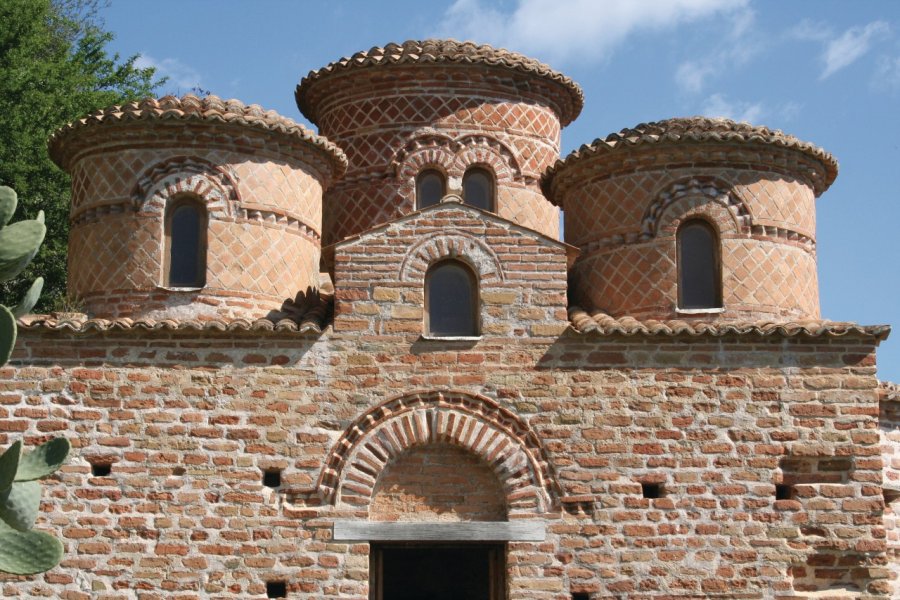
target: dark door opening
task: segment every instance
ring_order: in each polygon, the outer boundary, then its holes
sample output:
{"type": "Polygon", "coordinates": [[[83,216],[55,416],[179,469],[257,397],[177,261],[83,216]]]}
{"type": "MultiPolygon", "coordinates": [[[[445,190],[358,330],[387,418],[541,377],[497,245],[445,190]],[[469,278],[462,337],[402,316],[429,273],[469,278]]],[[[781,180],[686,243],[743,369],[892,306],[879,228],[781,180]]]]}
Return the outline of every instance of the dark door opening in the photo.
{"type": "Polygon", "coordinates": [[[503,600],[505,596],[505,549],[503,544],[430,545],[418,544],[372,544],[370,558],[370,600],[503,600]]]}

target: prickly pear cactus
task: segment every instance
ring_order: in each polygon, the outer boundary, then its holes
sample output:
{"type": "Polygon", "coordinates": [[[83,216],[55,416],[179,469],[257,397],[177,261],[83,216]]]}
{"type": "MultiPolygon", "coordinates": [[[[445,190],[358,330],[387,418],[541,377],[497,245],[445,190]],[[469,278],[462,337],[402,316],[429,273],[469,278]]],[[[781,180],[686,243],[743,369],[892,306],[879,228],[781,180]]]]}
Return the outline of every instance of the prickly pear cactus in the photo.
{"type": "Polygon", "coordinates": [[[31,530],[39,511],[41,492],[41,486],[37,480],[51,474],[58,469],[65,460],[70,450],[70,443],[65,438],[56,438],[23,455],[21,441],[14,442],[0,457],[0,571],[24,575],[44,572],[56,566],[62,558],[63,548],[61,541],[48,533],[31,530]]]}
{"type": "MultiPolygon", "coordinates": [[[[23,453],[21,440],[14,443],[0,456],[0,571],[16,574],[32,574],[46,571],[56,566],[62,558],[63,546],[59,540],[48,533],[31,530],[40,508],[41,486],[37,480],[53,473],[65,460],[70,449],[70,442],[58,437],[27,453],[23,453]]],[[[0,281],[6,281],[19,275],[37,253],[46,233],[43,211],[34,219],[8,224],[17,207],[17,195],[11,188],[0,186],[0,281]]],[[[43,279],[38,277],[16,307],[10,308],[0,305],[0,366],[8,361],[16,340],[16,318],[30,312],[37,301],[43,285],[43,279]]]]}
{"type": "MultiPolygon", "coordinates": [[[[0,186],[0,281],[6,281],[19,275],[35,256],[46,234],[43,211],[40,211],[36,219],[21,221],[12,224],[8,222],[17,208],[17,195],[10,187],[0,186]]],[[[18,305],[11,309],[0,304],[0,364],[5,364],[9,359],[15,344],[16,334],[16,318],[30,312],[37,301],[43,286],[43,278],[38,277],[18,305]]]]}

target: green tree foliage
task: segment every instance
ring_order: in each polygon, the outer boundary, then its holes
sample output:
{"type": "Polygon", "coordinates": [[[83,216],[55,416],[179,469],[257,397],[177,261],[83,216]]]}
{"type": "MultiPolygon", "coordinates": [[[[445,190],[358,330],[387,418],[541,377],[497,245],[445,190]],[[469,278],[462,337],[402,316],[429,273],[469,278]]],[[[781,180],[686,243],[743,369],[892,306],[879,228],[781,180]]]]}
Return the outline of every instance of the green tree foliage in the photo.
{"type": "Polygon", "coordinates": [[[20,200],[15,220],[32,218],[42,209],[46,214],[47,237],[43,247],[21,278],[0,286],[0,304],[15,305],[38,274],[44,276],[46,286],[37,310],[47,310],[65,296],[66,260],[70,190],[70,178],[49,160],[46,141],[52,131],[97,109],[149,96],[164,81],[154,80],[154,69],[142,69],[135,66],[136,55],[122,61],[118,54],[110,56],[105,48],[114,36],[102,29],[98,16],[98,0],[1,0],[0,5],[0,183],[18,190],[20,200]]]}

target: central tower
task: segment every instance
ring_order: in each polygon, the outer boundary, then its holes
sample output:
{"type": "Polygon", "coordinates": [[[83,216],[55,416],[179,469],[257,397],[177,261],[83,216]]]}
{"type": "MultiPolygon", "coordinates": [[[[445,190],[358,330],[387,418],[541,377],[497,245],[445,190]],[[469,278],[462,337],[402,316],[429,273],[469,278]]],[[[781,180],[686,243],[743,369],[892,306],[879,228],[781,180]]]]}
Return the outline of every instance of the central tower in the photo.
{"type": "Polygon", "coordinates": [[[308,74],[296,88],[296,101],[303,114],[319,127],[320,133],[346,150],[350,166],[344,178],[325,192],[323,243],[328,245],[411,212],[448,193],[460,194],[465,201],[556,239],[558,235],[558,210],[541,194],[540,177],[559,157],[561,128],[571,122],[582,109],[583,96],[579,87],[570,79],[539,62],[516,53],[484,45],[448,40],[425,40],[373,48],[335,62],[308,74]]]}

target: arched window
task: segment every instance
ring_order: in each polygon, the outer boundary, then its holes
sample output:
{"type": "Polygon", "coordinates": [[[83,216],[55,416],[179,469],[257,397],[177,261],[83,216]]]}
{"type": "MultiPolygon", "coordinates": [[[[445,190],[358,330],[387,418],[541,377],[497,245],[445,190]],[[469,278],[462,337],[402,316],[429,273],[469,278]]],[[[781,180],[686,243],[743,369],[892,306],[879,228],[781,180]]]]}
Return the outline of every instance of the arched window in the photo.
{"type": "Polygon", "coordinates": [[[705,309],[722,307],[721,272],[718,235],[711,225],[702,219],[693,219],[684,222],[677,231],[678,287],[678,301],[680,309],[705,309]]]}
{"type": "Polygon", "coordinates": [[[478,208],[488,211],[494,211],[494,181],[491,173],[482,168],[471,168],[464,173],[463,182],[463,198],[465,203],[478,208]]]}
{"type": "Polygon", "coordinates": [[[426,330],[429,335],[440,336],[477,336],[479,327],[478,304],[478,290],[476,276],[469,267],[460,261],[451,259],[439,262],[432,266],[425,275],[426,330]]]}
{"type": "Polygon", "coordinates": [[[164,279],[168,287],[203,287],[206,282],[207,226],[207,215],[205,207],[197,198],[185,196],[174,199],[167,207],[165,221],[165,270],[164,279]]]}
{"type": "Polygon", "coordinates": [[[439,203],[446,193],[446,180],[444,176],[440,171],[433,169],[428,169],[420,173],[417,178],[416,196],[417,208],[419,210],[439,203]]]}

